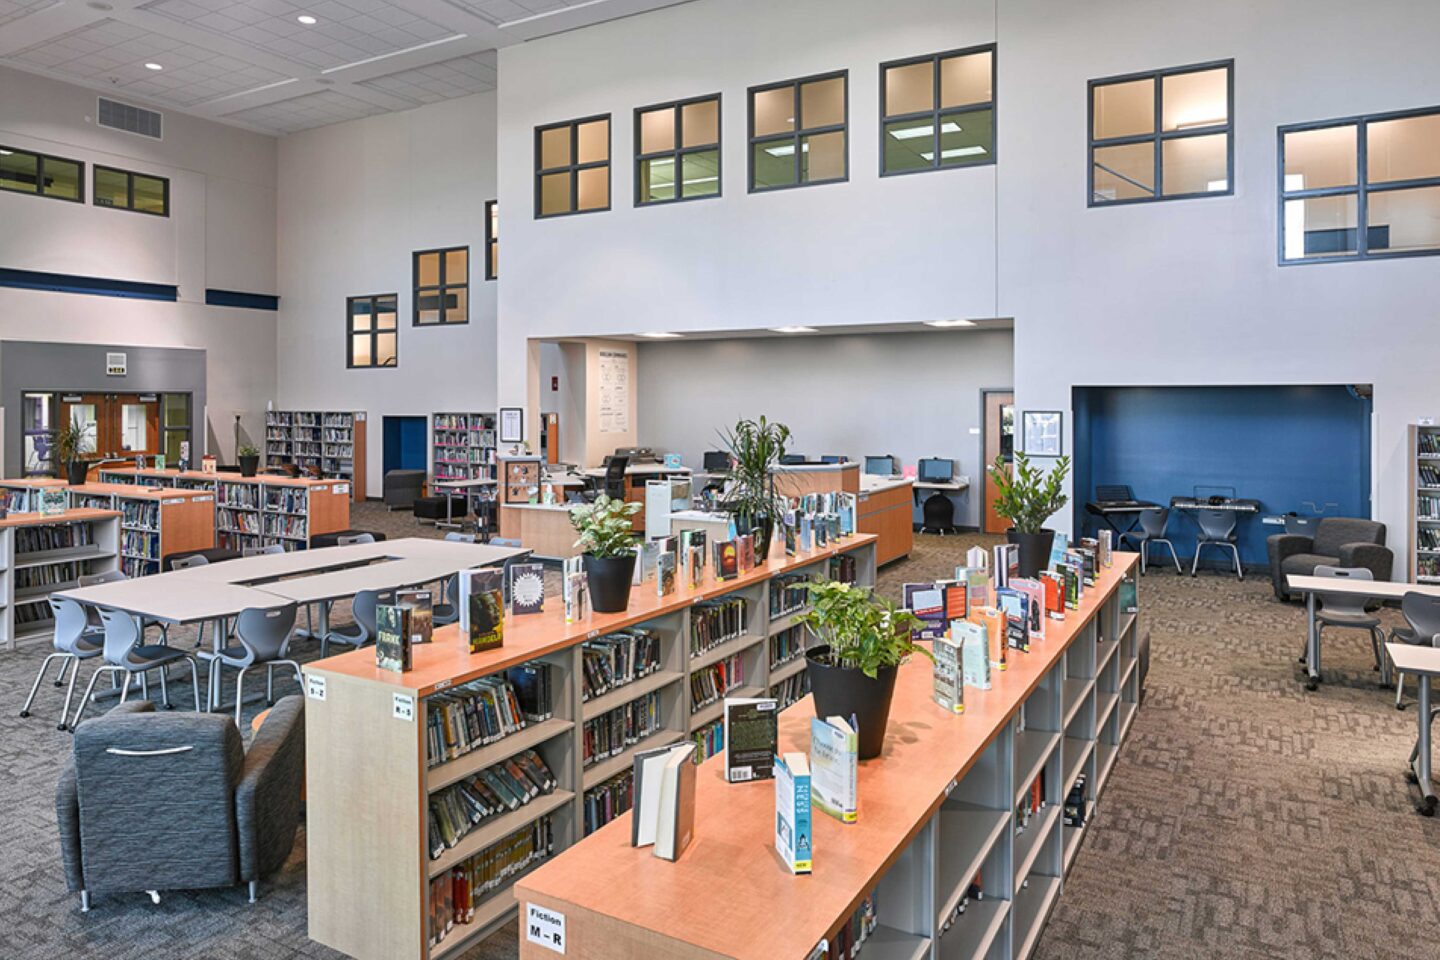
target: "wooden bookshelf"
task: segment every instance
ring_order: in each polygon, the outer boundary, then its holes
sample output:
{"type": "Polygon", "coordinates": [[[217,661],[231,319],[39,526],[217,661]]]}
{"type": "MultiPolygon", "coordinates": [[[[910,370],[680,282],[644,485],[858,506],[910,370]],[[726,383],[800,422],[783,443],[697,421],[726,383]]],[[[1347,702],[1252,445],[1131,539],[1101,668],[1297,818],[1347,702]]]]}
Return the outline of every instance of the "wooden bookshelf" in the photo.
{"type": "Polygon", "coordinates": [[[265,461],[268,466],[287,465],[296,467],[303,476],[338,480],[349,484],[352,499],[357,501],[365,498],[366,413],[362,411],[323,411],[269,410],[266,414],[265,461]]]}
{"type": "Polygon", "coordinates": [[[48,516],[37,513],[12,513],[0,521],[0,608],[0,644],[11,650],[27,639],[48,639],[53,633],[53,621],[47,601],[51,592],[75,586],[78,576],[117,569],[121,515],[118,511],[80,508],[48,516]],[[57,538],[54,542],[39,543],[40,538],[57,538]]]}
{"type": "Polygon", "coordinates": [[[44,477],[34,477],[21,479],[0,480],[0,489],[6,493],[8,511],[15,513],[39,512],[41,508],[41,494],[46,489],[64,488],[68,485],[64,479],[44,477]]]}
{"type": "Polygon", "coordinates": [[[71,506],[120,511],[121,515],[120,567],[131,578],[161,573],[164,557],[175,553],[212,548],[216,545],[215,514],[215,495],[213,490],[165,488],[99,482],[66,487],[71,506]]]}
{"type": "MultiPolygon", "coordinates": [[[[427,942],[429,879],[453,858],[431,861],[426,843],[429,794],[496,762],[533,747],[541,753],[559,781],[555,792],[480,827],[488,841],[548,814],[554,827],[556,851],[576,844],[584,831],[584,792],[630,767],[635,752],[691,736],[692,718],[689,708],[690,618],[696,602],[739,594],[750,602],[746,649],[754,651],[757,673],[746,678],[746,687],[761,692],[768,681],[769,582],[788,573],[824,573],[833,555],[854,554],[859,582],[873,584],[875,537],[859,535],[798,558],[778,557],[727,582],[707,578],[700,586],[659,598],[653,580],[632,589],[630,608],[620,614],[590,614],[580,622],[565,624],[560,598],[549,597],[543,614],[506,618],[503,648],[472,655],[460,645],[456,627],[438,628],[434,642],[413,648],[413,670],[399,674],[378,669],[373,649],[357,650],[304,666],[307,682],[307,802],[312,813],[307,831],[309,937],[360,960],[438,960],[476,943],[509,920],[516,904],[509,887],[529,871],[522,872],[481,901],[474,922],[456,927],[433,948],[427,942]],[[430,698],[465,683],[535,659],[550,665],[554,717],[458,758],[427,769],[426,732],[430,698]],[[585,642],[635,625],[656,631],[660,642],[660,670],[584,702],[580,646],[585,642]],[[587,765],[584,758],[584,722],[653,693],[660,701],[658,728],[641,740],[587,765]],[[410,720],[396,719],[397,702],[414,709],[410,720]],[[314,682],[323,682],[324,699],[315,699],[314,682]]],[[[468,852],[478,852],[485,844],[468,836],[462,842],[468,852]]]]}
{"type": "MultiPolygon", "coordinates": [[[[526,939],[523,912],[530,903],[566,917],[565,954],[609,960],[717,960],[805,960],[823,940],[830,945],[865,897],[878,890],[878,924],[860,951],[861,958],[1026,958],[1032,953],[1089,826],[1065,827],[1062,802],[1083,773],[1087,810],[1098,804],[1140,698],[1136,617],[1119,610],[1118,585],[1136,574],[1138,555],[1116,552],[1113,568],[1102,570],[1078,610],[1047,624],[1047,639],[1033,642],[1029,654],[1011,651],[1008,670],[995,674],[992,690],[965,689],[966,712],[951,716],[934,703],[932,670],[927,660],[913,659],[900,669],[883,756],[859,765],[859,823],[845,826],[821,813],[814,818],[814,874],[793,877],[773,854],[774,789],[772,783],[727,784],[718,762],[700,766],[696,801],[696,840],[674,864],[630,845],[630,814],[625,814],[517,881],[513,889],[522,913],[519,949],[521,960],[549,960],[555,953],[526,939]],[[1021,829],[1014,806],[1038,771],[1044,771],[1044,807],[1021,829]],[[985,896],[956,917],[956,908],[978,869],[985,896]],[[1097,700],[1115,694],[1115,705],[1103,721],[1097,714],[1097,700]],[[735,916],[784,918],[782,923],[735,924],[735,916]],[[726,891],[727,909],[712,910],[715,890],[726,891]]],[[[808,699],[780,716],[781,750],[808,752],[813,708],[808,699]]]]}
{"type": "Polygon", "coordinates": [[[431,474],[434,480],[496,479],[496,415],[492,413],[433,413],[431,417],[432,455],[431,474]]]}

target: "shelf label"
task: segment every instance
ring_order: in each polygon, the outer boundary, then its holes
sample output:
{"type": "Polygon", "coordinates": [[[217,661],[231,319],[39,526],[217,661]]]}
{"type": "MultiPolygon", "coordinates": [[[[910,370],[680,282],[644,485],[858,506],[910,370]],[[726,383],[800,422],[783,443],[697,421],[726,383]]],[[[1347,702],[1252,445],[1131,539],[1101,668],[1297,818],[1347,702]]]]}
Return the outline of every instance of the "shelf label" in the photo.
{"type": "Polygon", "coordinates": [[[311,699],[322,701],[326,700],[326,677],[318,675],[307,675],[307,696],[311,699]]]}
{"type": "Polygon", "coordinates": [[[1429,427],[1435,426],[1436,422],[1435,417],[1421,417],[1417,419],[1417,426],[1429,427]]]}
{"type": "Polygon", "coordinates": [[[347,483],[338,483],[334,485],[334,493],[340,495],[348,495],[350,492],[350,485],[347,483]]]}
{"type": "Polygon", "coordinates": [[[527,941],[537,944],[561,955],[565,955],[565,930],[566,920],[564,914],[532,903],[527,903],[526,928],[527,941]]]}
{"type": "Polygon", "coordinates": [[[434,685],[434,691],[438,692],[447,688],[452,684],[453,680],[448,678],[437,681],[434,685]]]}
{"type": "Polygon", "coordinates": [[[952,779],[946,787],[944,793],[947,798],[958,788],[958,779],[952,779]]]}
{"type": "Polygon", "coordinates": [[[186,502],[184,498],[172,498],[168,499],[162,499],[162,505],[175,505],[182,504],[186,502]]]}
{"type": "Polygon", "coordinates": [[[414,695],[394,693],[393,700],[392,716],[396,719],[408,722],[413,722],[415,718],[415,700],[414,695]]]}

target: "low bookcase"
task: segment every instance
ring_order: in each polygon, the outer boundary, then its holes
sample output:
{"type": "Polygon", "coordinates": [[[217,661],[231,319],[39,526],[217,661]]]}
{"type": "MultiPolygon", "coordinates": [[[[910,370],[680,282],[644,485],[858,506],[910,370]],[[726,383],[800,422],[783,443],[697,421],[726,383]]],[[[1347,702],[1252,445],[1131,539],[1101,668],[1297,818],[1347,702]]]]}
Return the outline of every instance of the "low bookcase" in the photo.
{"type": "Polygon", "coordinates": [[[585,831],[585,794],[631,769],[635,753],[687,738],[707,714],[693,711],[688,680],[693,672],[737,651],[754,669],[741,688],[758,694],[770,684],[766,654],[771,631],[788,627],[797,609],[772,622],[768,615],[770,583],[786,574],[827,575],[831,557],[845,555],[858,583],[874,583],[875,537],[860,534],[801,557],[778,557],[732,580],[719,582],[708,576],[699,587],[658,598],[653,581],[633,588],[629,610],[618,614],[591,614],[578,623],[564,623],[559,597],[548,598],[545,613],[506,619],[503,648],[472,655],[461,648],[456,627],[438,628],[433,643],[414,647],[413,669],[400,674],[377,669],[373,649],[361,649],[304,666],[307,698],[307,854],[309,937],[359,960],[432,960],[455,955],[508,922],[515,908],[512,886],[546,859],[519,870],[478,901],[475,917],[430,944],[431,880],[514,832],[548,817],[553,856],[581,841],[585,831]],[[442,764],[428,764],[430,712],[443,709],[458,687],[526,664],[542,665],[549,670],[549,717],[442,764]],[[528,749],[536,749],[557,780],[554,791],[482,823],[435,859],[430,856],[427,819],[430,795],[528,749]],[[656,669],[585,699],[584,644],[630,629],[650,631],[659,643],[656,669]],[[710,602],[745,599],[748,620],[734,650],[691,655],[692,616],[710,602]],[[633,741],[610,743],[587,763],[587,725],[638,702],[650,721],[633,741]]]}
{"type": "MultiPolygon", "coordinates": [[[[859,822],[846,826],[822,814],[814,818],[814,874],[794,877],[773,854],[774,787],[769,783],[727,784],[720,763],[702,764],[697,783],[695,841],[676,863],[629,845],[630,815],[623,815],[515,883],[522,921],[519,942],[520,960],[549,960],[554,951],[529,940],[524,920],[531,905],[565,921],[565,954],[619,960],[717,960],[837,960],[863,929],[865,960],[1021,960],[1031,955],[1080,849],[1140,702],[1136,613],[1121,608],[1121,582],[1133,584],[1138,556],[1118,551],[1078,609],[1047,625],[1047,639],[1033,641],[1029,653],[1010,651],[1008,670],[995,673],[991,690],[965,689],[966,711],[955,717],[934,703],[930,661],[915,657],[900,669],[883,755],[859,766],[859,822]],[[1087,816],[1067,826],[1065,802],[1073,787],[1087,816]],[[770,923],[735,924],[735,916],[780,918],[770,923]],[[973,883],[984,895],[957,912],[973,883]],[[726,910],[713,910],[715,890],[725,890],[726,910]]],[[[813,707],[808,698],[780,717],[781,751],[808,751],[813,707]]]]}
{"type": "Polygon", "coordinates": [[[114,510],[70,509],[62,513],[48,516],[37,513],[12,513],[0,521],[0,609],[0,643],[10,650],[26,639],[49,637],[55,624],[47,600],[52,592],[76,586],[79,576],[116,570],[120,536],[120,513],[114,510]]]}
{"type": "Polygon", "coordinates": [[[71,506],[120,511],[121,515],[120,566],[131,578],[161,573],[163,558],[175,553],[215,547],[215,496],[213,491],[160,488],[127,484],[88,483],[66,488],[71,506]]]}

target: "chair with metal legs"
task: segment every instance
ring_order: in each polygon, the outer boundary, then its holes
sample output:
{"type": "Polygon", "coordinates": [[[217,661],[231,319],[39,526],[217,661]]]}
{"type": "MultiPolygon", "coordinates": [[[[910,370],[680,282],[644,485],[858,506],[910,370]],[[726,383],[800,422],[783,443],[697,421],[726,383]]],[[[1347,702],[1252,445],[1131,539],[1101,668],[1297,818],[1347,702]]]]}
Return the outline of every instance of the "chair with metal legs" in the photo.
{"type": "MultiPolygon", "coordinates": [[[[1440,633],[1440,598],[1410,591],[1401,598],[1401,611],[1407,625],[1394,628],[1389,636],[1392,642],[1414,645],[1434,644],[1435,639],[1440,633]]],[[[1396,690],[1395,706],[1397,710],[1403,710],[1406,705],[1403,701],[1404,672],[1395,670],[1396,690]]]]}
{"type": "MultiPolygon", "coordinates": [[[[442,588],[440,601],[435,604],[432,615],[434,626],[450,625],[459,621],[459,615],[456,597],[458,593],[459,576],[457,572],[446,579],[442,588]]],[[[448,542],[475,543],[479,540],[476,534],[457,532],[448,532],[444,538],[448,542]]]]}
{"type": "MultiPolygon", "coordinates": [[[[1370,636],[1377,671],[1381,672],[1381,686],[1389,686],[1389,662],[1383,653],[1384,633],[1378,618],[1365,609],[1368,598],[1352,594],[1331,594],[1317,591],[1316,630],[1317,638],[1325,626],[1366,629],[1370,636]]],[[[1318,565],[1313,574],[1318,577],[1369,581],[1373,580],[1373,573],[1366,568],[1352,568],[1318,565]]],[[[1307,662],[1308,639],[1299,659],[1302,664],[1307,662]]]]}
{"type": "Polygon", "coordinates": [[[153,670],[159,670],[163,700],[166,707],[170,707],[167,679],[168,666],[183,661],[190,666],[196,712],[201,710],[198,670],[194,659],[177,649],[162,645],[144,645],[141,626],[133,616],[125,612],[102,609],[100,615],[104,629],[103,662],[91,676],[71,726],[78,726],[94,691],[98,678],[105,673],[122,675],[121,703],[127,699],[132,678],[138,674],[142,682],[142,695],[148,695],[147,674],[153,670]]]}
{"type": "Polygon", "coordinates": [[[29,718],[29,712],[45,674],[52,661],[58,658],[62,663],[59,675],[53,684],[57,687],[64,685],[67,668],[70,672],[66,696],[57,730],[69,730],[67,723],[80,662],[103,654],[103,630],[96,630],[88,623],[86,606],[75,600],[51,595],[47,598],[55,619],[54,644],[55,652],[47,656],[42,663],[30,692],[19,714],[20,718],[29,718]]]}
{"type": "Polygon", "coordinates": [[[376,542],[373,534],[367,532],[350,535],[344,535],[337,537],[336,546],[346,546],[364,544],[372,544],[376,542]]]}
{"type": "MultiPolygon", "coordinates": [[[[77,577],[77,586],[83,588],[108,583],[124,581],[131,578],[119,568],[95,574],[82,574],[77,577]]],[[[160,630],[163,642],[168,642],[168,624],[157,620],[145,619],[142,624],[142,632],[154,626],[160,630]]],[[[87,619],[91,627],[96,630],[103,630],[98,609],[87,605],[87,619]]]]}
{"type": "Polygon", "coordinates": [[[254,547],[246,547],[242,549],[242,558],[247,558],[257,556],[281,554],[285,552],[284,546],[280,544],[271,544],[269,545],[254,547]]]}
{"type": "Polygon", "coordinates": [[[1178,575],[1182,574],[1183,570],[1172,542],[1168,537],[1169,508],[1154,508],[1141,511],[1138,516],[1139,528],[1128,530],[1120,534],[1119,541],[1123,546],[1127,540],[1133,541],[1139,554],[1142,575],[1147,572],[1149,547],[1153,544],[1162,544],[1169,549],[1178,575]]]}
{"type": "Polygon", "coordinates": [[[237,669],[235,719],[238,728],[241,724],[244,696],[243,686],[246,674],[250,668],[262,665],[266,667],[266,706],[273,706],[273,671],[276,666],[287,666],[293,671],[297,684],[304,686],[299,664],[287,656],[290,637],[296,620],[298,605],[291,603],[284,606],[272,608],[252,608],[242,611],[237,618],[232,637],[237,644],[221,650],[211,659],[209,669],[209,685],[212,708],[218,708],[222,671],[225,666],[237,669]]]}
{"type": "MultiPolygon", "coordinates": [[[[170,560],[170,571],[177,571],[209,565],[210,561],[205,555],[196,553],[189,556],[176,557],[170,560]]],[[[205,622],[201,621],[197,629],[195,647],[200,648],[203,644],[205,622]]]]}
{"type": "Polygon", "coordinates": [[[353,623],[347,627],[331,629],[321,640],[321,658],[327,657],[329,644],[336,643],[359,648],[372,641],[376,633],[376,608],[380,603],[391,604],[395,603],[395,590],[361,590],[354,597],[352,603],[353,623]]]}
{"type": "Polygon", "coordinates": [[[1229,550],[1233,555],[1237,578],[1243,582],[1244,576],[1238,551],[1235,530],[1237,523],[1237,516],[1234,511],[1201,509],[1197,511],[1196,518],[1199,527],[1194,558],[1192,564],[1192,577],[1196,576],[1202,547],[1213,546],[1229,550]]]}

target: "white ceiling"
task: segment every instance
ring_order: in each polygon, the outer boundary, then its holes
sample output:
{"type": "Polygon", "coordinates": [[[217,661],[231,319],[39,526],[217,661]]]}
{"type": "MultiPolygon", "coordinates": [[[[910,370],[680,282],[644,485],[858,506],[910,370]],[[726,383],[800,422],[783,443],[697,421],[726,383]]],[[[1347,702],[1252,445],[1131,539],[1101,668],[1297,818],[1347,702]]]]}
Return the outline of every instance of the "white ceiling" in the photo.
{"type": "Polygon", "coordinates": [[[171,109],[276,135],[492,90],[496,84],[496,50],[503,46],[679,3],[683,0],[225,0],[0,0],[0,64],[101,90],[118,99],[164,110],[171,109]],[[298,22],[301,14],[317,19],[312,26],[298,22]]]}

